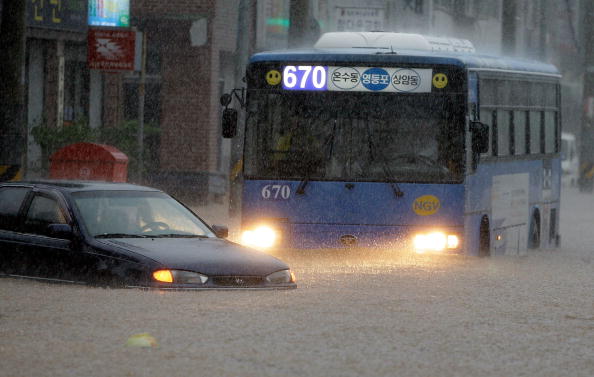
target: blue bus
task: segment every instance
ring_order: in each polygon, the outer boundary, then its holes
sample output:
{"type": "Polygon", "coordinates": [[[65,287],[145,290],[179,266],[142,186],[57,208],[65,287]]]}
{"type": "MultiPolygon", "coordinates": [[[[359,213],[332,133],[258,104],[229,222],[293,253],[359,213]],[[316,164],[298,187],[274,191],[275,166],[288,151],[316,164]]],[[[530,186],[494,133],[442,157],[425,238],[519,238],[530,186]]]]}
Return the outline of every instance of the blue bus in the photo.
{"type": "MultiPolygon", "coordinates": [[[[241,209],[242,242],[256,247],[288,247],[300,249],[360,247],[384,247],[413,249],[418,252],[449,252],[483,256],[522,253],[531,248],[552,249],[559,245],[560,161],[560,75],[554,66],[540,62],[478,54],[467,41],[398,33],[325,33],[313,48],[253,54],[247,67],[241,209]]],[[[226,107],[223,116],[223,136],[232,137],[236,131],[237,111],[226,107]]]]}

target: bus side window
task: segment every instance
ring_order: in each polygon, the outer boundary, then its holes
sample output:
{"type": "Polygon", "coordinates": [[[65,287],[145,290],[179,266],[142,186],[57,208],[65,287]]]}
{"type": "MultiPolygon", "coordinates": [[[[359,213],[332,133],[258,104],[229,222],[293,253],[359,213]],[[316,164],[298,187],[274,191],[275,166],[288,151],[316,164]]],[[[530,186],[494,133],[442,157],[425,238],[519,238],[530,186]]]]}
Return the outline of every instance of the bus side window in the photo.
{"type": "Polygon", "coordinates": [[[480,121],[485,124],[489,127],[489,148],[488,152],[481,154],[481,157],[491,156],[492,154],[492,149],[493,131],[492,133],[493,125],[493,115],[494,111],[490,110],[481,109],[480,116],[480,121]]]}
{"type": "Polygon", "coordinates": [[[529,115],[530,131],[530,154],[537,154],[542,153],[541,148],[541,113],[537,111],[530,111],[529,115]]]}
{"type": "Polygon", "coordinates": [[[511,153],[512,140],[511,139],[513,136],[510,130],[510,112],[506,110],[497,110],[497,156],[505,156],[511,153]]]}
{"type": "Polygon", "coordinates": [[[513,116],[514,142],[514,155],[523,155],[527,153],[526,144],[526,136],[527,132],[526,127],[526,111],[514,111],[513,116]]]}
{"type": "Polygon", "coordinates": [[[556,120],[555,113],[548,110],[545,114],[545,153],[556,153],[556,138],[557,134],[556,127],[556,120]]]}

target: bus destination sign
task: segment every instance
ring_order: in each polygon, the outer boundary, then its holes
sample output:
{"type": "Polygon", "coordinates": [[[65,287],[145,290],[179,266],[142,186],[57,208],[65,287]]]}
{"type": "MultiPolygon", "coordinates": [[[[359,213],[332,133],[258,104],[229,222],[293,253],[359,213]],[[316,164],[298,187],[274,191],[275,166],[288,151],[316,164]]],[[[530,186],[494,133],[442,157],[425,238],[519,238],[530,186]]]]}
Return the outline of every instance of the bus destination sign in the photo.
{"type": "Polygon", "coordinates": [[[282,89],[287,90],[318,91],[361,91],[384,92],[429,93],[432,88],[432,69],[381,67],[348,67],[328,66],[290,65],[283,67],[282,78],[282,89]]]}

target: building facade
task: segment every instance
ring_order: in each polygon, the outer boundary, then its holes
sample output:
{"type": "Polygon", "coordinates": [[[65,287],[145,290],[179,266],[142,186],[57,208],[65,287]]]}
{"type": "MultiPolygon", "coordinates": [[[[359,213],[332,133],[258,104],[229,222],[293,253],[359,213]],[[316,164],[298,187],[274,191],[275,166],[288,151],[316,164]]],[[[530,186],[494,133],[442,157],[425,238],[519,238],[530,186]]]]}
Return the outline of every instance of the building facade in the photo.
{"type": "Polygon", "coordinates": [[[28,177],[44,176],[44,170],[47,166],[47,156],[42,155],[41,149],[32,134],[33,127],[40,126],[57,128],[74,123],[77,119],[88,118],[90,106],[89,90],[90,72],[86,67],[87,7],[85,1],[66,2],[61,6],[55,2],[45,1],[27,1],[26,6],[26,65],[25,70],[26,94],[26,118],[27,126],[26,171],[28,177]]]}
{"type": "MultiPolygon", "coordinates": [[[[144,33],[147,41],[145,122],[160,129],[160,140],[157,153],[158,167],[153,167],[145,177],[145,183],[164,188],[185,200],[199,202],[224,195],[227,189],[228,160],[225,161],[225,149],[229,148],[220,137],[220,95],[234,86],[234,74],[238,1],[223,1],[207,0],[190,2],[182,0],[163,1],[155,0],[138,0],[131,3],[131,25],[144,33]]],[[[120,90],[113,90],[115,95],[103,96],[106,102],[123,111],[122,120],[134,119],[138,116],[137,99],[139,77],[138,73],[122,74],[112,79],[120,90]]]]}

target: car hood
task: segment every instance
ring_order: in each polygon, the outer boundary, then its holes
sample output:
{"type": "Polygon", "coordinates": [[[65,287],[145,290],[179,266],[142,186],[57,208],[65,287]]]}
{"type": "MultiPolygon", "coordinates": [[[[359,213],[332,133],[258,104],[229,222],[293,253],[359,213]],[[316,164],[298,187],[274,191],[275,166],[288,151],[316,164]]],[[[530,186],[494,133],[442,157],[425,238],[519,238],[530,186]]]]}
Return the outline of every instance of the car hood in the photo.
{"type": "Polygon", "coordinates": [[[119,238],[121,239],[101,240],[101,242],[122,248],[147,257],[159,263],[165,268],[187,270],[201,273],[210,276],[264,276],[277,271],[289,268],[287,264],[263,252],[247,248],[222,239],[182,238],[155,238],[137,239],[119,238]]]}

